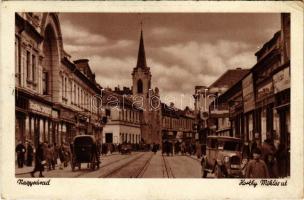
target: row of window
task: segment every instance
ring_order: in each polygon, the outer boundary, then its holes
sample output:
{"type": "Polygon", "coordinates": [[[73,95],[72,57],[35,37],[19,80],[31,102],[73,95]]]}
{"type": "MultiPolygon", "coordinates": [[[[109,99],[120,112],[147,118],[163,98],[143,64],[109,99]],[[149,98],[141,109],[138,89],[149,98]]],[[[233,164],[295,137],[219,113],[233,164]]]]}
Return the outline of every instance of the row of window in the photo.
{"type": "Polygon", "coordinates": [[[140,142],[140,135],[132,134],[124,133],[120,133],[120,142],[123,143],[125,142],[134,144],[135,142],[136,144],[140,142]]]}
{"type": "Polygon", "coordinates": [[[119,119],[123,121],[135,122],[139,122],[140,120],[140,112],[126,109],[122,109],[119,114],[119,116],[120,114],[119,119]]]}
{"type": "MultiPolygon", "coordinates": [[[[50,71],[44,70],[39,70],[38,66],[38,52],[34,48],[29,45],[25,48],[21,48],[21,41],[18,35],[15,38],[15,65],[16,81],[16,85],[24,85],[35,90],[40,93],[44,95],[51,95],[51,90],[50,86],[51,82],[50,80],[51,76],[50,71]],[[24,82],[22,81],[23,77],[25,78],[24,82]],[[41,85],[41,90],[39,89],[41,85]]],[[[76,83],[69,79],[67,75],[62,75],[62,95],[63,103],[67,104],[70,102],[74,105],[76,105],[81,108],[94,112],[93,105],[93,100],[94,96],[88,92],[76,83]]]]}
{"type": "Polygon", "coordinates": [[[27,84],[32,84],[35,86],[37,85],[37,81],[38,67],[37,69],[38,63],[38,52],[33,47],[29,45],[22,51],[20,39],[17,35],[15,38],[15,72],[17,80],[17,84],[21,84],[21,73],[25,73],[26,79],[27,84]],[[22,72],[22,65],[25,65],[25,71],[26,72],[22,72]]]}
{"type": "Polygon", "coordinates": [[[163,120],[163,125],[164,127],[176,129],[176,128],[191,129],[192,129],[193,124],[194,120],[190,119],[180,118],[182,119],[176,119],[168,117],[164,117],[163,120]]]}
{"type": "Polygon", "coordinates": [[[71,102],[72,105],[75,105],[83,109],[90,110],[88,111],[94,112],[94,96],[81,87],[79,84],[74,81],[68,79],[67,75],[63,74],[62,77],[62,96],[63,102],[67,104],[69,102],[71,102]]]}

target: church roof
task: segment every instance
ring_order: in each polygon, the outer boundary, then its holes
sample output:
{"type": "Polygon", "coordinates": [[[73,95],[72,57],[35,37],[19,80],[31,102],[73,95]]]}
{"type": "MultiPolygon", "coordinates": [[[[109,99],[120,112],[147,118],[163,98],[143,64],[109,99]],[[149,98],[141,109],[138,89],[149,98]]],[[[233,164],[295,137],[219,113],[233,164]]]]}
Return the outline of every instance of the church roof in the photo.
{"type": "Polygon", "coordinates": [[[140,42],[139,47],[138,56],[136,68],[145,68],[147,67],[145,53],[143,38],[143,31],[141,30],[140,42]]]}

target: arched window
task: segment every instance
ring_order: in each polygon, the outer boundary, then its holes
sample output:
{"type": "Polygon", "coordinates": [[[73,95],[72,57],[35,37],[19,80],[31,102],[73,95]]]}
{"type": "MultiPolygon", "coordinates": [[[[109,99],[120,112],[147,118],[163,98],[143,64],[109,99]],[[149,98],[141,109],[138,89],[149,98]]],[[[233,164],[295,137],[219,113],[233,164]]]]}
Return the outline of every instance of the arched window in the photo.
{"type": "Polygon", "coordinates": [[[141,79],[139,79],[137,83],[137,93],[139,93],[139,94],[143,93],[143,83],[141,79]]]}

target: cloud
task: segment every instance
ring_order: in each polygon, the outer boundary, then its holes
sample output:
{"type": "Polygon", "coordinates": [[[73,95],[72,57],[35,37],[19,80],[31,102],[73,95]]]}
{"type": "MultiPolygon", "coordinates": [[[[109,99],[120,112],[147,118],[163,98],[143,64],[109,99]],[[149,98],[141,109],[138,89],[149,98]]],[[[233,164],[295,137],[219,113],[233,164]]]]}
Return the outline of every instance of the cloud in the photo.
{"type": "Polygon", "coordinates": [[[273,14],[249,13],[245,14],[189,13],[178,14],[158,13],[154,14],[148,13],[139,15],[135,13],[84,13],[79,14],[67,13],[60,15],[64,47],[73,59],[88,58],[93,72],[95,73],[97,82],[104,87],[131,86],[132,82],[131,73],[136,64],[140,30],[139,22],[144,18],[144,39],[148,66],[152,69],[152,86],[160,89],[161,99],[169,104],[168,96],[177,99],[184,95],[188,106],[194,107],[191,101],[195,85],[204,85],[208,86],[227,70],[239,67],[250,68],[257,62],[254,54],[263,44],[269,40],[280,27],[279,14],[273,14]]]}
{"type": "Polygon", "coordinates": [[[64,21],[61,26],[62,32],[64,33],[63,36],[65,42],[69,44],[78,45],[99,45],[104,44],[107,42],[107,38],[100,34],[95,34],[90,32],[86,29],[78,26],[79,27],[74,26],[70,21],[64,21]]]}

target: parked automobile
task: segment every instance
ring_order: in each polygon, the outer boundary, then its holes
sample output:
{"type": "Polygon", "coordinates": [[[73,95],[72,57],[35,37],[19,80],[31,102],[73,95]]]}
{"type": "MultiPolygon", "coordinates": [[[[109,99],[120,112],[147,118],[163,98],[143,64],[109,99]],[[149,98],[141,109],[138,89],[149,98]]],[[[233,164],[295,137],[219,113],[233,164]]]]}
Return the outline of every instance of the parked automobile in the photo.
{"type": "Polygon", "coordinates": [[[231,137],[227,136],[208,136],[207,139],[206,154],[201,161],[203,177],[207,177],[207,173],[214,173],[215,177],[220,178],[225,178],[242,177],[242,152],[241,154],[242,147],[242,143],[240,138],[231,137]]]}
{"type": "Polygon", "coordinates": [[[131,154],[132,149],[132,145],[127,143],[123,143],[121,146],[120,151],[121,154],[131,154]]]}
{"type": "Polygon", "coordinates": [[[77,166],[80,170],[81,168],[81,163],[88,163],[88,167],[94,170],[99,167],[100,164],[99,159],[99,153],[98,153],[96,141],[94,136],[90,135],[77,135],[79,136],[75,136],[73,140],[73,144],[71,144],[71,153],[72,151],[71,167],[73,172],[77,166]]]}

